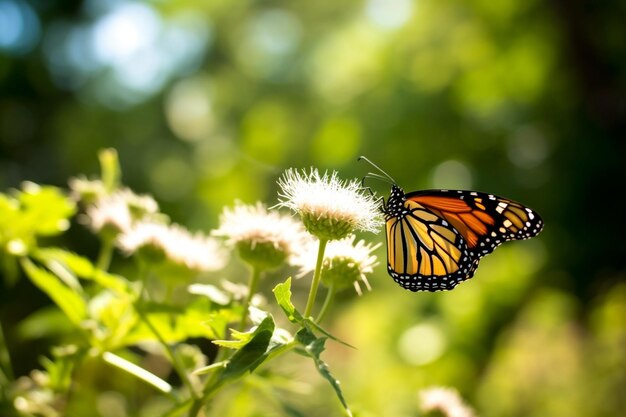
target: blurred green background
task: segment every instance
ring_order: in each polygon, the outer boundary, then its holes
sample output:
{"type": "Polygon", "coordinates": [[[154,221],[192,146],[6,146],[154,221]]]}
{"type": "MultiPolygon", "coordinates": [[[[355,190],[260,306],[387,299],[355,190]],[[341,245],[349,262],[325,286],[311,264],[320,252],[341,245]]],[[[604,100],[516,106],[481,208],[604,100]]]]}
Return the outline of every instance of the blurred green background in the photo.
{"type": "MultiPolygon", "coordinates": [[[[0,0],[0,187],[4,191],[26,180],[65,187],[69,176],[98,173],[97,150],[111,146],[119,151],[125,183],[140,192],[151,192],[174,221],[205,231],[216,226],[219,211],[234,200],[276,202],[276,179],[286,167],[313,167],[339,171],[343,178],[362,177],[370,168],[355,159],[367,154],[408,190],[428,188],[470,188],[507,196],[535,208],[545,218],[545,231],[535,240],[507,244],[482,261],[475,278],[449,293],[411,293],[398,288],[385,273],[384,249],[378,251],[381,263],[371,280],[373,291],[358,299],[347,293],[334,311],[333,331],[359,350],[332,345],[325,358],[335,370],[351,406],[362,416],[419,416],[418,390],[433,385],[455,386],[481,416],[619,416],[626,407],[626,238],[621,191],[625,190],[626,5],[619,1],[437,0],[253,1],[249,0],[57,1],[0,0]]],[[[21,375],[38,366],[37,354],[46,354],[55,337],[28,339],[20,330],[20,322],[50,302],[25,279],[10,287],[3,279],[0,292],[1,318],[21,375]]],[[[337,415],[339,408],[322,380],[312,391],[301,393],[306,416],[337,415]]],[[[229,415],[270,415],[248,390],[238,393],[229,415]]],[[[96,243],[76,224],[63,245],[95,255],[96,243]]],[[[289,373],[297,380],[318,380],[299,368],[289,373]]],[[[387,194],[386,184],[372,184],[378,193],[387,194]]],[[[362,237],[382,242],[383,234],[362,237]]]]}

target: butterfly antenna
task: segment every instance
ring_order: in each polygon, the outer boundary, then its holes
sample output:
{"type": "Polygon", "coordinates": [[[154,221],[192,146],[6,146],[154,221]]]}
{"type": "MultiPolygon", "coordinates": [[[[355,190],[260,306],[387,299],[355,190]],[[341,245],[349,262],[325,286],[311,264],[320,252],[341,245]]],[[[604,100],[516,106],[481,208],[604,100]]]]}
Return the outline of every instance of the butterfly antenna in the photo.
{"type": "Polygon", "coordinates": [[[381,181],[392,185],[396,183],[385,176],[375,173],[368,172],[363,178],[363,180],[368,179],[373,179],[381,181]]]}
{"type": "Polygon", "coordinates": [[[360,156],[357,160],[359,161],[364,160],[370,164],[373,167],[383,174],[384,175],[381,175],[373,173],[369,173],[365,176],[368,177],[383,180],[383,178],[392,184],[396,184],[396,181],[388,174],[378,166],[371,161],[366,157],[364,156],[360,156]]]}

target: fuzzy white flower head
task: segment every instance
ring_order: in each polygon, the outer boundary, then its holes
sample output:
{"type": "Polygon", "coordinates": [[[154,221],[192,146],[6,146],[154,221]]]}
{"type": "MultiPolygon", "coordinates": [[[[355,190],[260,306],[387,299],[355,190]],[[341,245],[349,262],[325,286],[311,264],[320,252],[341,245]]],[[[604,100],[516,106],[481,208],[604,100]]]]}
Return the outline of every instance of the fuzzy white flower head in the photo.
{"type": "Polygon", "coordinates": [[[234,208],[225,208],[220,217],[220,227],[212,232],[213,236],[226,237],[229,244],[238,248],[240,254],[245,261],[264,269],[268,269],[279,266],[285,261],[290,261],[301,249],[310,236],[306,233],[302,224],[291,217],[272,210],[268,210],[265,205],[259,202],[254,205],[247,205],[236,201],[234,208]]]}
{"type": "MultiPolygon", "coordinates": [[[[356,235],[351,235],[343,239],[329,242],[326,247],[322,267],[322,282],[327,286],[334,285],[337,290],[353,285],[358,295],[362,294],[360,282],[364,284],[367,289],[371,290],[366,274],[371,274],[378,263],[377,258],[373,253],[381,244],[373,244],[360,240],[355,243],[356,235]]],[[[301,267],[299,276],[302,276],[314,270],[317,256],[317,244],[312,244],[296,261],[301,267]]]]}
{"type": "Polygon", "coordinates": [[[200,233],[192,234],[184,228],[175,224],[170,225],[149,221],[143,221],[135,224],[131,229],[119,236],[116,242],[118,246],[129,255],[139,251],[149,252],[153,257],[164,257],[176,264],[182,265],[193,271],[211,271],[220,269],[225,265],[226,257],[223,250],[217,241],[200,233]]]}
{"type": "Polygon", "coordinates": [[[101,232],[110,233],[114,236],[125,231],[129,230],[135,220],[140,220],[146,217],[155,215],[158,211],[158,205],[152,197],[145,195],[138,195],[129,189],[121,189],[109,195],[104,195],[97,199],[95,203],[87,207],[86,212],[87,223],[94,232],[101,232]]]}
{"type": "Polygon", "coordinates": [[[71,191],[70,196],[74,201],[88,203],[92,203],[106,195],[106,188],[104,184],[101,180],[90,180],[85,177],[74,177],[69,179],[68,183],[71,191]]]}
{"type": "Polygon", "coordinates": [[[456,390],[451,388],[441,387],[434,387],[422,390],[419,393],[422,411],[426,413],[429,412],[438,411],[447,417],[475,417],[475,414],[471,408],[465,404],[456,390]]]}
{"type": "Polygon", "coordinates": [[[132,224],[132,215],[127,203],[124,199],[114,194],[110,196],[98,199],[94,204],[87,207],[86,212],[86,222],[93,232],[98,232],[109,233],[114,236],[125,231],[129,230],[132,224]]]}
{"type": "Polygon", "coordinates": [[[312,168],[309,172],[292,169],[288,169],[278,181],[281,190],[279,194],[280,206],[287,207],[300,215],[307,231],[320,239],[335,240],[343,238],[356,230],[376,232],[381,226],[382,220],[378,206],[373,196],[366,194],[358,180],[345,181],[338,178],[338,173],[334,170],[330,175],[326,172],[321,176],[317,169],[312,168]]]}
{"type": "Polygon", "coordinates": [[[127,188],[116,191],[113,195],[124,200],[135,218],[140,218],[146,215],[154,214],[158,212],[159,208],[158,204],[154,198],[146,194],[138,194],[127,188]]]}

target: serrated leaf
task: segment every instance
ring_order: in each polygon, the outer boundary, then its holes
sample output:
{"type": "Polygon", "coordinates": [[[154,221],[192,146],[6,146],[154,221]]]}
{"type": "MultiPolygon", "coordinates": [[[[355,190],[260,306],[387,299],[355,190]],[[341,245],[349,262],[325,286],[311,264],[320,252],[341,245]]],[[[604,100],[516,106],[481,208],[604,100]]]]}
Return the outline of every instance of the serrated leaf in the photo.
{"type": "Polygon", "coordinates": [[[290,322],[301,325],[303,328],[307,328],[312,333],[313,329],[318,331],[333,340],[352,348],[354,347],[331,334],[320,326],[310,318],[306,318],[301,314],[297,310],[291,301],[291,278],[288,278],[285,282],[277,285],[273,290],[276,299],[279,305],[286,315],[290,322]]]}
{"type": "Polygon", "coordinates": [[[285,282],[277,285],[273,290],[277,302],[281,308],[285,313],[287,317],[290,322],[295,323],[302,324],[304,318],[296,309],[291,300],[292,293],[291,290],[291,278],[288,278],[285,282]]]}
{"type": "Polygon", "coordinates": [[[252,339],[256,333],[256,328],[254,328],[248,332],[240,332],[235,330],[231,330],[231,335],[234,340],[213,340],[212,343],[220,346],[232,349],[238,349],[242,347],[248,343],[252,339]]]}
{"type": "Polygon", "coordinates": [[[335,392],[339,400],[343,406],[348,416],[352,416],[352,414],[343,395],[339,381],[331,374],[328,366],[320,357],[321,353],[325,350],[325,345],[326,337],[318,338],[309,330],[303,328],[297,333],[296,338],[305,348],[306,355],[312,358],[315,364],[317,370],[323,378],[327,380],[335,392]]]}
{"type": "Polygon", "coordinates": [[[247,372],[251,372],[259,366],[266,357],[274,329],[274,322],[270,315],[255,329],[254,334],[250,341],[240,349],[231,357],[222,374],[221,379],[228,379],[240,377],[247,372]]]}
{"type": "Polygon", "coordinates": [[[308,328],[301,328],[296,334],[296,338],[295,336],[296,341],[305,347],[314,342],[317,338],[314,333],[309,330],[308,328]]]}
{"type": "Polygon", "coordinates": [[[26,274],[34,284],[49,296],[74,324],[78,325],[87,317],[87,308],[86,303],[80,295],[73,291],[61,282],[56,276],[32,263],[28,258],[21,258],[20,262],[26,274]]]}

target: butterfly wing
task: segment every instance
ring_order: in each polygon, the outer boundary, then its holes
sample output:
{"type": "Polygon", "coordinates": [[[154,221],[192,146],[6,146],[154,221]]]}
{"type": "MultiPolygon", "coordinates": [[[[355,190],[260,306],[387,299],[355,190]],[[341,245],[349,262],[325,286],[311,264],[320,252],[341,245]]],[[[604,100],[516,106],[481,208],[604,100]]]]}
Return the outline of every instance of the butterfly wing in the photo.
{"type": "Polygon", "coordinates": [[[498,246],[505,241],[527,239],[535,236],[543,229],[543,221],[537,212],[517,202],[491,194],[472,191],[456,190],[428,190],[410,193],[406,195],[407,200],[420,204],[452,225],[463,237],[472,255],[478,259],[490,253],[498,246]]]}
{"type": "Polygon", "coordinates": [[[396,211],[397,215],[389,215],[386,222],[388,261],[388,270],[393,279],[401,286],[412,291],[426,290],[430,291],[449,290],[455,287],[459,282],[472,277],[478,264],[478,260],[469,248],[464,237],[444,218],[430,210],[419,202],[408,200],[401,202],[402,208],[396,211]]]}
{"type": "Polygon", "coordinates": [[[460,282],[472,277],[478,265],[479,260],[505,241],[531,238],[539,233],[544,225],[541,217],[533,210],[517,202],[490,194],[464,190],[427,190],[405,194],[396,185],[385,208],[389,273],[398,284],[412,291],[426,291],[450,290],[460,282]]]}

